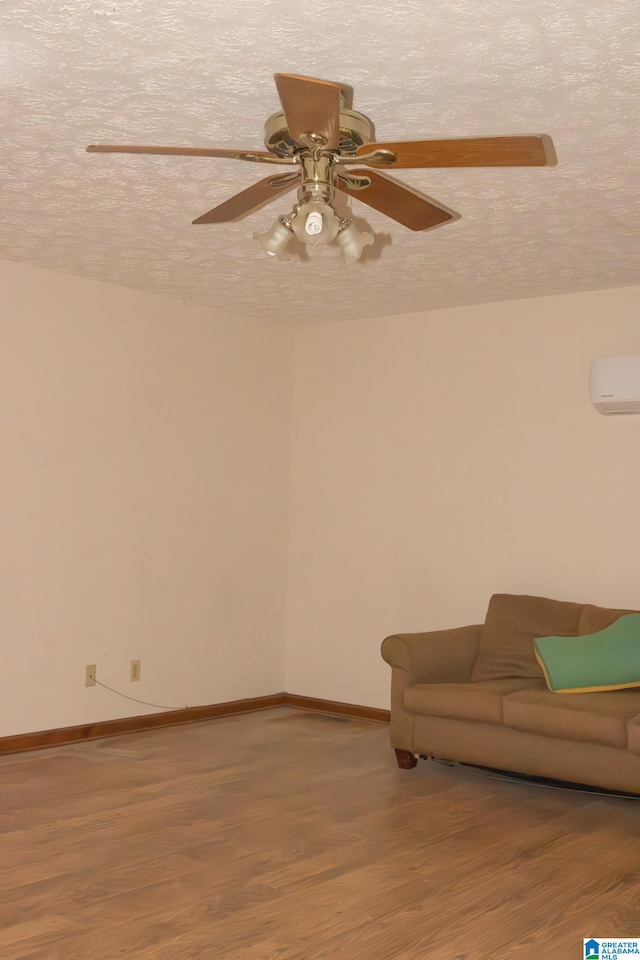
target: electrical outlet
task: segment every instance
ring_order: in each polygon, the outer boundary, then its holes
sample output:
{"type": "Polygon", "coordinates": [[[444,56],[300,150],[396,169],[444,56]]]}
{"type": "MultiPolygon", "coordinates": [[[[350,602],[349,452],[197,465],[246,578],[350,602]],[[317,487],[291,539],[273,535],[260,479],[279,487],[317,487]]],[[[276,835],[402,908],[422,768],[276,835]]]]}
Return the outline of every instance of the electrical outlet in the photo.
{"type": "Polygon", "coordinates": [[[141,674],[141,660],[131,660],[130,665],[130,681],[139,681],[141,674]]]}
{"type": "Polygon", "coordinates": [[[95,686],[96,680],[96,664],[90,664],[85,666],[85,687],[95,686]]]}

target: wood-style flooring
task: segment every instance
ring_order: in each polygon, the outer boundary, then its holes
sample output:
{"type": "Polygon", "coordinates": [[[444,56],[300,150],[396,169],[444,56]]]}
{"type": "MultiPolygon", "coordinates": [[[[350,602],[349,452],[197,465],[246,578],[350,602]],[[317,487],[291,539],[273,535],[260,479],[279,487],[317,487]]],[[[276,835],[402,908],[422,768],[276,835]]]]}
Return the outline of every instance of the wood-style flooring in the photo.
{"type": "Polygon", "coordinates": [[[467,768],[422,763],[413,771],[397,770],[386,724],[326,717],[282,708],[258,713],[7,757],[0,760],[0,957],[4,960],[219,960],[570,960],[582,958],[582,937],[640,937],[640,802],[503,782],[467,768]]]}

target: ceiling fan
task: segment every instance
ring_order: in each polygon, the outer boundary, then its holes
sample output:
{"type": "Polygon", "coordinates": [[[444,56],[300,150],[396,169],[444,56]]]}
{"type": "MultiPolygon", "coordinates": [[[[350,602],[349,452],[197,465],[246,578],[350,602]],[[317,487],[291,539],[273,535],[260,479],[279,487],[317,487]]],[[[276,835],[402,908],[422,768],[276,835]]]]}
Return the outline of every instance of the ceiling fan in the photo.
{"type": "Polygon", "coordinates": [[[222,223],[238,219],[268,201],[297,186],[297,201],[290,213],[279,217],[266,233],[254,235],[266,252],[283,260],[289,259],[286,248],[294,236],[311,246],[337,241],[346,260],[358,260],[365,246],[374,243],[373,233],[359,231],[349,217],[340,217],[334,208],[336,190],[359,200],[414,231],[425,230],[456,218],[454,214],[373,167],[387,169],[513,166],[540,166],[555,162],[552,140],[547,135],[488,137],[397,142],[374,142],[373,122],[363,114],[345,107],[339,83],[290,74],[278,73],[273,76],[282,108],[265,122],[265,151],[159,146],[110,145],[98,144],[85,148],[90,152],[214,157],[292,166],[296,169],[279,175],[266,177],[194,220],[194,224],[222,223]]]}

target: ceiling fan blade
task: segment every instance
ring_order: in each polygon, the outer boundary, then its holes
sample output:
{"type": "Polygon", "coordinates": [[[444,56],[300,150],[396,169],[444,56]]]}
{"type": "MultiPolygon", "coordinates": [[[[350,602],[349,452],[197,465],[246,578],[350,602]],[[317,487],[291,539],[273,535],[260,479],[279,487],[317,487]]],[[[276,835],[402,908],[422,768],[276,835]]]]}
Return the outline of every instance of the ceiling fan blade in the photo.
{"type": "Polygon", "coordinates": [[[394,169],[436,167],[528,166],[545,165],[555,162],[555,154],[550,136],[537,136],[515,136],[375,143],[365,144],[358,149],[357,154],[367,154],[380,149],[389,150],[396,154],[398,160],[390,166],[394,169]]]}
{"type": "Polygon", "coordinates": [[[299,175],[295,174],[287,174],[277,177],[268,177],[255,183],[246,189],[236,194],[193,221],[193,224],[206,224],[228,222],[240,218],[289,189],[293,188],[299,181],[299,175]]]}
{"type": "Polygon", "coordinates": [[[294,162],[291,158],[281,158],[271,153],[263,151],[245,151],[237,150],[188,147],[118,145],[95,144],[87,147],[86,152],[107,153],[118,153],[156,155],[189,156],[237,159],[251,161],[285,164],[294,162]]]}
{"type": "Polygon", "coordinates": [[[362,168],[349,173],[370,179],[371,185],[363,189],[351,189],[338,174],[335,185],[343,192],[359,200],[414,231],[424,230],[457,218],[455,214],[430,201],[413,189],[373,170],[362,168]]]}
{"type": "Polygon", "coordinates": [[[328,149],[337,149],[339,145],[340,111],[340,86],[333,82],[294,75],[277,73],[274,78],[280,100],[283,108],[288,129],[291,137],[301,143],[305,134],[313,134],[325,138],[328,149]]]}

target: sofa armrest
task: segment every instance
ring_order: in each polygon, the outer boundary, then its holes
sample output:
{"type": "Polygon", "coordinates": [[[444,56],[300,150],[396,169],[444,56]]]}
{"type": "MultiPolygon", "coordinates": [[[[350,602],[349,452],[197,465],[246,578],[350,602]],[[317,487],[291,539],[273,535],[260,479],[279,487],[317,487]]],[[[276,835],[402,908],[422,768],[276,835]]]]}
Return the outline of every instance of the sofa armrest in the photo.
{"type": "Polygon", "coordinates": [[[408,683],[469,682],[477,652],[482,625],[478,624],[451,629],[419,633],[391,635],[383,641],[381,653],[383,658],[390,666],[406,671],[408,683]]]}
{"type": "Polygon", "coordinates": [[[395,749],[410,753],[415,753],[415,716],[404,707],[404,694],[408,685],[416,683],[462,683],[470,681],[479,643],[482,625],[472,625],[457,628],[424,633],[398,634],[386,638],[382,645],[382,657],[392,667],[391,684],[391,711],[390,734],[391,744],[395,749]]]}

